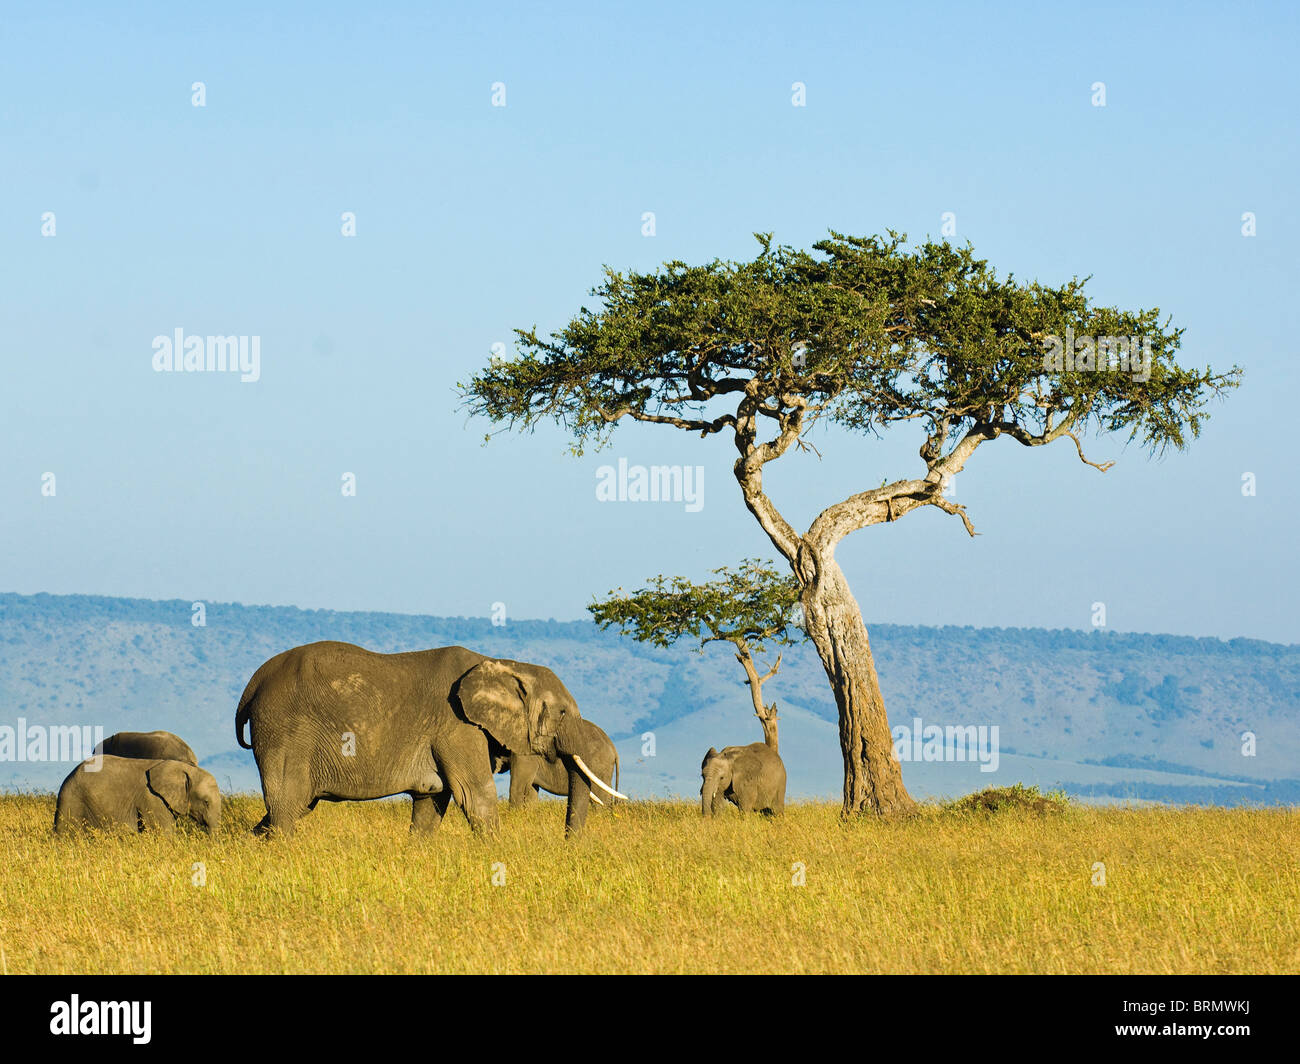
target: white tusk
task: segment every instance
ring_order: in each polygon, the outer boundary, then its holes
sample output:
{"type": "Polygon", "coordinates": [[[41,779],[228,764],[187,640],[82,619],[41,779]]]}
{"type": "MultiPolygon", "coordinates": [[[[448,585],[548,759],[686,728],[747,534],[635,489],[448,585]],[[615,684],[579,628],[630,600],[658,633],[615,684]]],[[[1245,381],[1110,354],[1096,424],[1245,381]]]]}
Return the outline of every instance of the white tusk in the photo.
{"type": "Polygon", "coordinates": [[[615,790],[598,778],[583,761],[580,757],[574,754],[574,760],[578,767],[588,778],[592,783],[599,787],[613,797],[627,801],[631,801],[627,796],[615,790]]]}
{"type": "Polygon", "coordinates": [[[592,801],[599,805],[605,805],[594,793],[590,793],[589,796],[592,801]]]}

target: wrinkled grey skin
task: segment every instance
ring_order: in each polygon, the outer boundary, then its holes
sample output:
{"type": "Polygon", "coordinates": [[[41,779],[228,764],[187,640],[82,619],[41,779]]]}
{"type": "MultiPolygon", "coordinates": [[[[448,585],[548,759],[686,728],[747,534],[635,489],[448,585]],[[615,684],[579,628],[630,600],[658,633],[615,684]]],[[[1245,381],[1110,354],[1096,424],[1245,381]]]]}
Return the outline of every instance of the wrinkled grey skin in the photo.
{"type": "Polygon", "coordinates": [[[177,819],[188,817],[210,834],[218,831],[221,814],[221,795],[212,774],[196,766],[176,760],[152,760],[106,755],[80,763],[65,780],[58,794],[54,830],[62,834],[81,828],[125,828],[133,831],[158,830],[169,834],[175,832],[177,819]]]}
{"type": "MultiPolygon", "coordinates": [[[[453,797],[476,833],[496,829],[498,819],[493,767],[508,751],[527,751],[552,764],[559,762],[570,779],[584,779],[569,757],[580,715],[574,698],[551,670],[540,666],[487,657],[460,646],[384,655],[342,642],[320,642],[294,648],[270,659],[255,672],[239,701],[234,728],[240,745],[254,750],[268,811],[256,831],[284,835],[320,801],[366,800],[404,793],[412,796],[412,832],[437,830],[453,797]],[[244,725],[249,725],[251,742],[244,741],[244,725]]],[[[565,835],[579,833],[590,805],[588,787],[570,785],[565,835]]]]}
{"type": "Polygon", "coordinates": [[[701,809],[705,817],[715,816],[722,810],[724,800],[732,802],[743,812],[762,812],[774,815],[783,814],[787,772],[778,753],[762,742],[746,746],[726,747],[720,752],[713,748],[708,751],[702,763],[701,809]]]}
{"type": "MultiPolygon", "coordinates": [[[[521,806],[536,802],[540,789],[556,795],[567,796],[569,792],[569,777],[563,761],[548,761],[535,753],[512,751],[497,762],[497,772],[510,771],[509,801],[512,806],[521,806]]],[[[600,726],[584,718],[575,726],[576,742],[571,752],[582,759],[597,777],[618,790],[619,760],[616,746],[600,726]]],[[[612,805],[615,800],[584,779],[584,783],[605,805],[612,805]]]]}
{"type": "Polygon", "coordinates": [[[95,747],[95,753],[128,758],[139,758],[153,760],[176,760],[197,766],[198,761],[194,752],[181,738],[167,731],[156,730],[149,732],[119,732],[106,738],[95,747]]]}

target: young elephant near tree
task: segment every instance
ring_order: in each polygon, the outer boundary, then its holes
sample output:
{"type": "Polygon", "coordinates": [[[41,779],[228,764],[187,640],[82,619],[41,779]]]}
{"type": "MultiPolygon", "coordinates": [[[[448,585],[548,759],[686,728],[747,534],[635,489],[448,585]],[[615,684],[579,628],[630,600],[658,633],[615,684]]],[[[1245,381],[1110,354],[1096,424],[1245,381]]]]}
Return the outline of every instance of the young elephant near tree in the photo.
{"type": "Polygon", "coordinates": [[[159,830],[165,833],[175,832],[177,819],[188,816],[210,834],[218,830],[221,813],[221,796],[215,779],[205,770],[177,760],[152,760],[106,755],[81,762],[65,780],[59,791],[54,826],[57,834],[79,829],[125,827],[132,831],[159,830]]]}
{"type": "Polygon", "coordinates": [[[129,758],[156,760],[175,760],[198,766],[196,754],[184,740],[172,733],[160,730],[148,732],[120,732],[108,737],[96,746],[94,753],[129,758]]]}
{"type": "Polygon", "coordinates": [[[786,770],[776,749],[763,743],[755,743],[748,746],[731,746],[719,751],[711,747],[705,756],[702,765],[701,810],[706,818],[720,813],[723,800],[732,802],[743,812],[762,812],[774,815],[783,814],[786,783],[786,770]]]}
{"type": "Polygon", "coordinates": [[[702,763],[701,809],[705,817],[715,816],[721,811],[723,800],[731,801],[743,812],[761,812],[776,816],[783,813],[787,776],[779,751],[777,704],[763,705],[760,686],[778,670],[780,661],[763,677],[758,676],[747,653],[736,655],[748,673],[753,704],[764,733],[764,742],[741,746],[726,747],[720,752],[711,746],[702,763]]]}
{"type": "MultiPolygon", "coordinates": [[[[496,771],[510,771],[509,801],[512,806],[523,806],[537,801],[539,789],[562,797],[569,794],[569,775],[562,763],[548,761],[539,755],[516,752],[502,758],[496,771]]],[[[611,792],[618,791],[619,761],[617,749],[605,731],[585,718],[577,722],[575,729],[577,740],[574,756],[581,759],[596,782],[589,787],[591,799],[599,805],[614,801],[611,792]]]]}

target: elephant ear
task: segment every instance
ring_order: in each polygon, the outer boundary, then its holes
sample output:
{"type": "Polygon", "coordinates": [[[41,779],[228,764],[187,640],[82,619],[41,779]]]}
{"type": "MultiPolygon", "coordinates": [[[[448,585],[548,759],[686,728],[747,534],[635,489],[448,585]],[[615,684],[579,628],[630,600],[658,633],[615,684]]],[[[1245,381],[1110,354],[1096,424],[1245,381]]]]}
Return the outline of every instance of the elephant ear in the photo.
{"type": "Polygon", "coordinates": [[[483,728],[501,745],[510,750],[526,752],[529,748],[527,717],[527,692],[523,677],[500,662],[489,659],[469,670],[460,680],[458,692],[462,709],[467,719],[483,728]]]}
{"type": "Polygon", "coordinates": [[[177,761],[165,760],[157,763],[147,770],[146,774],[149,790],[158,796],[175,816],[188,815],[189,805],[190,776],[185,765],[177,761]]]}

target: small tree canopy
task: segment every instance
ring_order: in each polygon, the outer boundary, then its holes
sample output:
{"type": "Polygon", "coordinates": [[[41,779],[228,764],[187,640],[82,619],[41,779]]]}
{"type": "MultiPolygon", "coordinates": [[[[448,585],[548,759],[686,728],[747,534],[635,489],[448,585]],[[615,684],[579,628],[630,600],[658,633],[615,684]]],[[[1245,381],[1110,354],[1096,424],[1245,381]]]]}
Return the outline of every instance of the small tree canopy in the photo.
{"type": "Polygon", "coordinates": [[[787,646],[806,638],[798,625],[799,588],[792,576],[779,574],[769,563],[747,558],[734,570],[724,567],[712,571],[719,579],[700,585],[681,577],[655,576],[647,587],[626,595],[620,587],[603,601],[595,601],[587,607],[602,629],[617,624],[622,634],[666,648],[686,636],[700,639],[700,651],[710,641],[724,641],[762,653],[768,643],[787,646]]]}
{"type": "Polygon", "coordinates": [[[800,588],[792,576],[778,574],[771,564],[747,558],[734,571],[724,566],[712,571],[720,579],[699,585],[684,578],[656,576],[648,587],[626,595],[620,587],[605,600],[587,606],[602,629],[618,623],[622,634],[665,648],[686,636],[699,639],[699,650],[712,641],[730,642],[736,647],[736,659],[744,668],[756,716],[762,724],[765,743],[775,750],[778,746],[776,705],[764,705],[761,686],[779,671],[781,656],[760,676],[752,655],[765,650],[767,644],[790,645],[807,638],[798,621],[800,588]]]}

